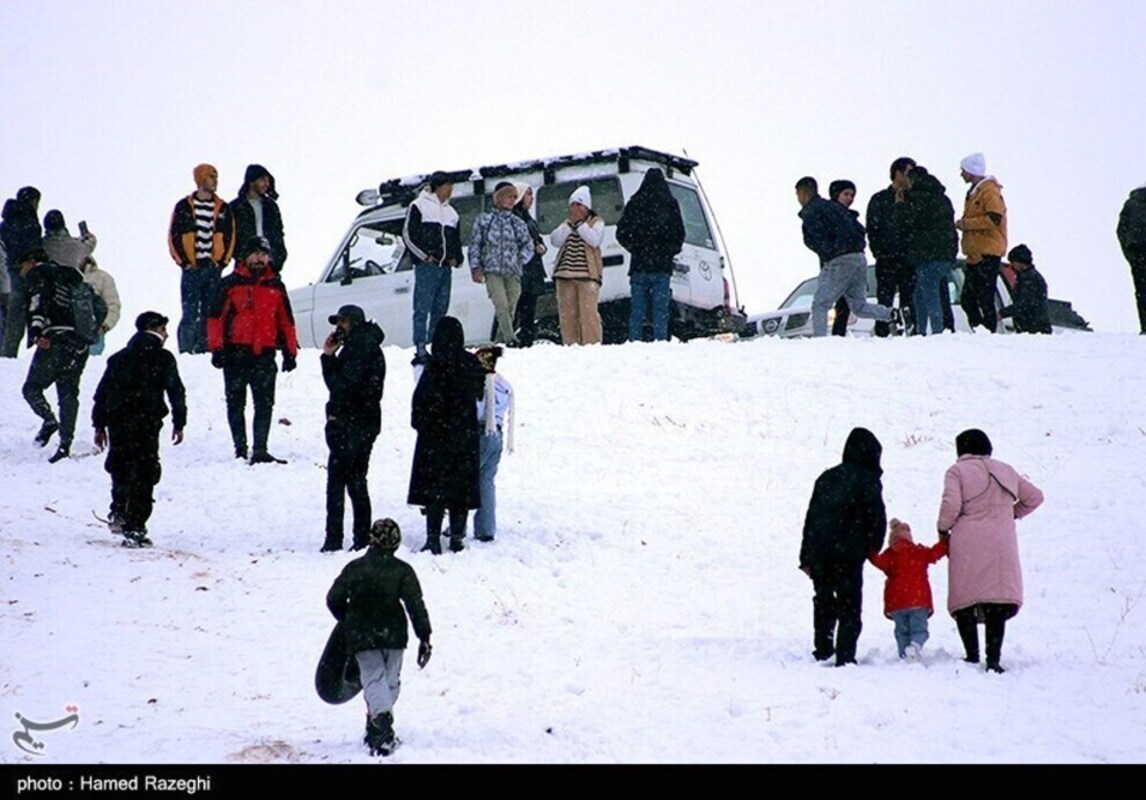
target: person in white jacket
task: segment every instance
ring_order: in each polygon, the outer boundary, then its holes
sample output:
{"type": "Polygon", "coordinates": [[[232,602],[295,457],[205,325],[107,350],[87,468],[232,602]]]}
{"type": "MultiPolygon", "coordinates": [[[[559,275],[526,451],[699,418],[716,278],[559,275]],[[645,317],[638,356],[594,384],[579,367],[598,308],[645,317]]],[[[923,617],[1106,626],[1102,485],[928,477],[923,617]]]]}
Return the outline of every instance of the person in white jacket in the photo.
{"type": "Polygon", "coordinates": [[[602,217],[592,210],[592,201],[589,187],[581,185],[570,196],[568,218],[550,234],[550,242],[559,249],[555,262],[553,277],[555,282],[559,321],[563,344],[597,344],[602,342],[602,326],[598,305],[603,269],[601,250],[605,232],[605,223],[602,217]]]}
{"type": "Polygon", "coordinates": [[[89,347],[89,354],[94,355],[100,355],[104,351],[106,335],[117,323],[121,313],[121,302],[114,278],[108,273],[100,268],[92,255],[87,255],[81,263],[81,270],[84,276],[84,281],[90,285],[95,293],[103,299],[107,306],[108,311],[104,321],[100,328],[100,336],[99,341],[89,347]]]}
{"type": "Polygon", "coordinates": [[[513,433],[514,395],[512,386],[496,369],[497,362],[504,350],[497,345],[479,349],[475,354],[485,372],[485,386],[482,398],[477,401],[476,409],[480,427],[479,460],[479,477],[480,507],[474,512],[474,538],[479,541],[490,542],[494,540],[497,528],[496,515],[496,477],[502,454],[503,441],[509,453],[513,452],[513,433]]]}

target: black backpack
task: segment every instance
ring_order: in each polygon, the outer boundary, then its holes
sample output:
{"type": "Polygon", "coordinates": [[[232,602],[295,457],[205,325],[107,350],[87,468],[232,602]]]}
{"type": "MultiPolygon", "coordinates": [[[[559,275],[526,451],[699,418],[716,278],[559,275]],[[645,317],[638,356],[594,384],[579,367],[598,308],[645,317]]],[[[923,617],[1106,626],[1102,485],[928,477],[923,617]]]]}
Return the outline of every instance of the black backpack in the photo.
{"type": "Polygon", "coordinates": [[[74,334],[85,343],[90,345],[98,342],[101,334],[100,329],[107,316],[108,307],[105,301],[94,290],[91,285],[84,281],[69,284],[66,291],[68,304],[72,314],[74,334]]]}

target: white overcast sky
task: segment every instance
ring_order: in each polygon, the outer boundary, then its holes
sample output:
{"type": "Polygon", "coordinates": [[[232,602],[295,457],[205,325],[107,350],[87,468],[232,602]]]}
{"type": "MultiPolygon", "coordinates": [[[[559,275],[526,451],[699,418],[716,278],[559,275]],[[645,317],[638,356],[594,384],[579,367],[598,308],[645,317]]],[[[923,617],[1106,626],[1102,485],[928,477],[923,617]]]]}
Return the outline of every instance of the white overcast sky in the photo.
{"type": "Polygon", "coordinates": [[[896,156],[911,155],[940,177],[961,209],[960,157],[979,150],[1002,183],[1010,214],[1011,244],[1028,243],[1055,296],[1070,300],[1100,330],[1137,330],[1131,282],[1113,231],[1128,190],[1146,182],[1143,33],[1146,29],[1146,4],[1134,2],[724,2],[516,2],[180,2],[4,0],[0,5],[0,196],[32,183],[43,191],[42,211],[60,207],[73,231],[82,218],[100,238],[97,258],[119,281],[129,319],[146,305],[178,315],[177,274],[165,248],[166,227],[174,200],[192,190],[191,168],[204,160],[219,167],[221,194],[233,198],[248,162],[264,163],[277,177],[291,257],[283,277],[291,287],[312,281],[357,210],[353,195],[384,178],[634,144],[688,154],[695,159],[729,246],[742,303],[752,312],[773,308],[818,264],[801,243],[793,185],[804,173],[826,182],[845,176],[858,183],[860,209],[887,181],[887,167],[896,156]]]}

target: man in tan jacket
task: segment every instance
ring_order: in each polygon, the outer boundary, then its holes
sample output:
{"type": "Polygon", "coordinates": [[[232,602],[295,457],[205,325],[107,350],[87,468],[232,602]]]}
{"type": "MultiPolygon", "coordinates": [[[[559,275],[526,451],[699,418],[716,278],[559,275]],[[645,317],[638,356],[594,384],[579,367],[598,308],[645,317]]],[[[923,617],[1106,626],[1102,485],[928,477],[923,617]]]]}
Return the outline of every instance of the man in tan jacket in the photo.
{"type": "Polygon", "coordinates": [[[1007,233],[1006,208],[997,179],[987,174],[985,159],[981,153],[975,153],[961,160],[961,177],[970,187],[966,196],[963,217],[956,221],[955,227],[962,232],[962,248],[967,265],[961,303],[971,328],[982,325],[993,333],[997,330],[996,285],[1002,257],[1007,251],[1007,233]]]}

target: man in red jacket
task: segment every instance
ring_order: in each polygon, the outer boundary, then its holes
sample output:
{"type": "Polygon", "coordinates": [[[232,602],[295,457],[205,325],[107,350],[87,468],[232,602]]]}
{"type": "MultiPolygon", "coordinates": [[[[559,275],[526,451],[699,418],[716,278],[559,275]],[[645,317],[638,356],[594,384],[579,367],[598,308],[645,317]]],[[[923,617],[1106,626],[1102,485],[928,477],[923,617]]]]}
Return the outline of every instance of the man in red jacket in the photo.
{"type": "Polygon", "coordinates": [[[207,341],[214,366],[223,370],[227,412],[236,458],[247,458],[248,452],[245,423],[246,392],[250,386],[254,409],[253,433],[254,447],[249,463],[286,463],[268,453],[267,444],[273,409],[276,375],[275,350],[282,349],[282,372],[295,369],[298,346],[295,325],[285,287],[270,266],[270,246],[264,238],[255,236],[246,243],[247,257],[222,281],[207,322],[207,341]]]}

